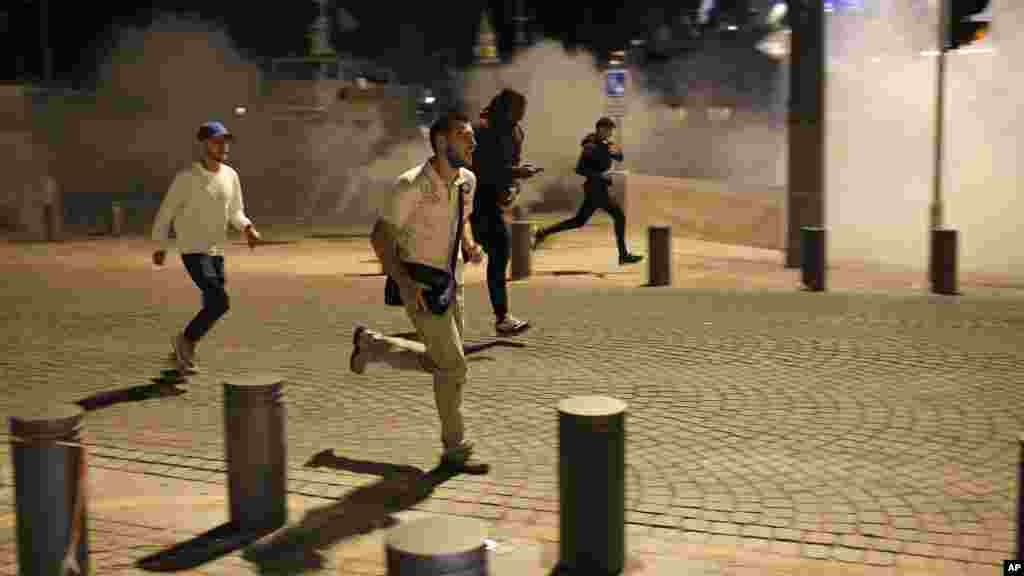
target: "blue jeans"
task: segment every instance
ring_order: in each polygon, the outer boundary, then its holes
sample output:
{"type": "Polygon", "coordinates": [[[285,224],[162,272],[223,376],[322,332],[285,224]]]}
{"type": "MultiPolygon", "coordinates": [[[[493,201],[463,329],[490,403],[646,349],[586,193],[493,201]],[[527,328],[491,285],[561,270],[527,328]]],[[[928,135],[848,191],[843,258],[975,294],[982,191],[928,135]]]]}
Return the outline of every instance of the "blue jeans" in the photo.
{"type": "Polygon", "coordinates": [[[186,327],[184,332],[185,338],[194,343],[202,339],[212,327],[230,308],[229,299],[224,287],[226,282],[223,256],[214,256],[200,253],[182,254],[182,261],[190,276],[202,293],[202,308],[186,327]]]}

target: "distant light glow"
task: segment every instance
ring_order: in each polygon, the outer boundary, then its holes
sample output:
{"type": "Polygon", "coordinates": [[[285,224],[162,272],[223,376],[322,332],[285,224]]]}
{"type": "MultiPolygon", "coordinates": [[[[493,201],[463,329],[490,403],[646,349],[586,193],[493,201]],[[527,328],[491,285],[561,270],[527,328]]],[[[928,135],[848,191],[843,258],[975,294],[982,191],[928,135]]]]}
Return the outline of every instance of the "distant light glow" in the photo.
{"type": "Polygon", "coordinates": [[[784,2],[778,2],[772,6],[767,17],[767,24],[770,26],[774,26],[780,24],[785,17],[788,11],[788,5],[784,2]]]}
{"type": "Polygon", "coordinates": [[[734,25],[728,25],[727,28],[727,30],[732,31],[736,31],[738,30],[738,26],[734,25]]]}
{"type": "Polygon", "coordinates": [[[715,4],[714,0],[702,0],[698,13],[697,20],[698,24],[703,25],[709,23],[711,11],[714,9],[715,4]]]}
{"type": "Polygon", "coordinates": [[[428,96],[423,99],[423,103],[429,104],[433,104],[436,100],[436,98],[432,96],[428,96]]]}
{"type": "Polygon", "coordinates": [[[234,109],[234,114],[239,117],[243,116],[247,113],[247,108],[244,106],[236,106],[234,109]]]}

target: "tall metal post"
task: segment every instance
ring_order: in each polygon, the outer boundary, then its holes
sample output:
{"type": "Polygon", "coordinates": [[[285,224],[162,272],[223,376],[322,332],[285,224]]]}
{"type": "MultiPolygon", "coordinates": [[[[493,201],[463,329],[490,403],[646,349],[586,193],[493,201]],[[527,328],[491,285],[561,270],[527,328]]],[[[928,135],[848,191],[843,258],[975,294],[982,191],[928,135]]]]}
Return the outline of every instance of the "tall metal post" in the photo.
{"type": "Polygon", "coordinates": [[[790,93],[788,131],[788,155],[786,239],[785,267],[792,268],[801,267],[801,229],[806,226],[824,227],[825,147],[825,86],[824,71],[825,61],[824,10],[821,1],[800,0],[791,4],[794,11],[791,27],[790,93]]]}
{"type": "MultiPolygon", "coordinates": [[[[943,181],[944,147],[945,117],[945,93],[946,53],[949,46],[948,29],[947,21],[950,16],[949,0],[940,0],[939,4],[937,58],[935,122],[935,143],[932,200],[930,206],[930,229],[934,230],[942,227],[944,218],[942,191],[943,181]]],[[[933,279],[936,275],[932,263],[934,258],[929,257],[929,278],[933,279]]],[[[935,250],[933,245],[930,250],[935,250]]]]}

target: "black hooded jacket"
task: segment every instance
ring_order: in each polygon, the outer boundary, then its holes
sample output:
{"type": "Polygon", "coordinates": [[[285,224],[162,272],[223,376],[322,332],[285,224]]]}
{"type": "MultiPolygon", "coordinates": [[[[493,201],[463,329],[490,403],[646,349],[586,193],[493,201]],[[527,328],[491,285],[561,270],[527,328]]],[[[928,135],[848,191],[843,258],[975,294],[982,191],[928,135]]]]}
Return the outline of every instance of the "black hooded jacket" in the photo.
{"type": "Polygon", "coordinates": [[[589,180],[599,178],[605,178],[601,175],[611,168],[613,159],[620,162],[624,159],[623,153],[612,153],[609,144],[604,141],[599,141],[596,133],[590,133],[581,142],[582,150],[576,168],[576,173],[585,177],[589,180]]]}

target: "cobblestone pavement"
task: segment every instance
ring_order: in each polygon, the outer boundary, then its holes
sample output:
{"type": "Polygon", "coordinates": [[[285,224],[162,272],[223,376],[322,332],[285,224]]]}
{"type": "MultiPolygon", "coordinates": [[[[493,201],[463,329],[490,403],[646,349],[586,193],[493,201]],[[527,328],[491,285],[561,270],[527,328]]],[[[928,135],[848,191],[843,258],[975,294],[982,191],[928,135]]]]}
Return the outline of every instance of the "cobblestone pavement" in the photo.
{"type": "MultiPolygon", "coordinates": [[[[959,299],[924,294],[920,273],[850,265],[830,271],[830,293],[812,294],[795,289],[798,272],[781,269],[779,253],[676,240],[675,286],[645,289],[646,267],[618,268],[609,227],[599,226],[555,238],[534,256],[535,277],[510,285],[514,313],[536,322],[522,349],[494,348],[473,358],[464,406],[469,434],[494,470],[488,477],[458,477],[442,485],[416,511],[468,515],[537,527],[557,540],[557,401],[576,394],[605,394],[628,401],[627,506],[631,537],[673,538],[692,546],[745,546],[759,554],[839,561],[842,566],[896,568],[916,559],[941,564],[945,573],[994,574],[1013,549],[1017,443],[1024,403],[1024,293],[1009,279],[964,275],[959,299]]],[[[274,372],[287,378],[289,491],[297,496],[332,500],[372,480],[369,476],[301,466],[324,448],[348,457],[429,469],[437,462],[439,428],[428,378],[372,366],[364,377],[348,372],[352,326],[362,321],[388,333],[410,330],[404,316],[382,304],[382,282],[365,237],[228,249],[227,272],[232,309],[198,351],[204,369],[179,396],[116,405],[89,413],[85,435],[94,469],[218,487],[224,484],[222,381],[237,373],[274,372]]],[[[171,334],[195,313],[200,297],[175,257],[164,270],[151,267],[147,241],[126,239],[39,245],[0,244],[3,288],[0,415],[5,419],[25,403],[60,400],[75,401],[100,392],[147,384],[165,364],[171,334]]],[[[467,334],[470,340],[490,340],[493,322],[480,268],[468,273],[467,334]]],[[[14,574],[10,534],[0,551],[0,573],[14,574]]],[[[92,531],[118,531],[96,511],[92,531]]],[[[175,535],[150,512],[152,534],[175,535]]],[[[151,551],[128,546],[121,554],[134,558],[151,551]]],[[[224,562],[244,571],[245,562],[237,558],[224,562]]],[[[9,483],[0,499],[12,506],[9,483]]],[[[643,237],[631,243],[643,253],[643,237]]]]}

